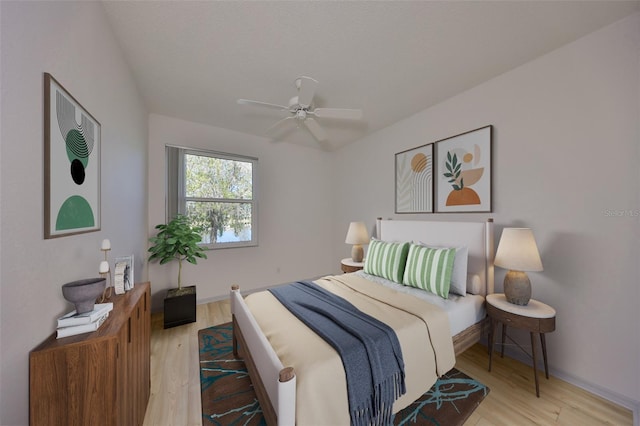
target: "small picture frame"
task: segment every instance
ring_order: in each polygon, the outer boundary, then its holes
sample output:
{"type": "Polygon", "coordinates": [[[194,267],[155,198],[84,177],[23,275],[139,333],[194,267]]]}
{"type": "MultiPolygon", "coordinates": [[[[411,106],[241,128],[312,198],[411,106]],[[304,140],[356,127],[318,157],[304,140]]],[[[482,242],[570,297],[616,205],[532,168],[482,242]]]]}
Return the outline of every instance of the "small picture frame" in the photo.
{"type": "Polygon", "coordinates": [[[439,213],[454,212],[492,212],[492,125],[483,127],[435,142],[435,211],[439,213]]]}
{"type": "Polygon", "coordinates": [[[124,291],[131,291],[134,287],[134,258],[133,254],[128,256],[121,256],[115,258],[114,278],[114,285],[117,289],[121,284],[124,291]]]}

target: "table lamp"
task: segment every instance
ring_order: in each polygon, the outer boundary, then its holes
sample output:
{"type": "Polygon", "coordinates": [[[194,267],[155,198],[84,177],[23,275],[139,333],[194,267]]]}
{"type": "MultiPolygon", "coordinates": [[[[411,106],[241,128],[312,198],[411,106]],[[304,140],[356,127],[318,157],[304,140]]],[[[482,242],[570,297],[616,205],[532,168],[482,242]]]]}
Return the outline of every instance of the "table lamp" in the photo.
{"type": "Polygon", "coordinates": [[[353,245],[351,255],[352,260],[355,262],[362,262],[364,257],[364,253],[363,249],[362,244],[367,244],[369,241],[369,236],[364,222],[351,222],[349,226],[348,232],[346,238],[345,243],[353,245]]]}
{"type": "Polygon", "coordinates": [[[506,275],[504,281],[504,292],[507,301],[517,305],[527,305],[531,297],[531,286],[529,278],[525,271],[543,271],[543,267],[532,231],[528,228],[505,228],[502,233],[494,261],[494,265],[509,270],[506,275]]]}

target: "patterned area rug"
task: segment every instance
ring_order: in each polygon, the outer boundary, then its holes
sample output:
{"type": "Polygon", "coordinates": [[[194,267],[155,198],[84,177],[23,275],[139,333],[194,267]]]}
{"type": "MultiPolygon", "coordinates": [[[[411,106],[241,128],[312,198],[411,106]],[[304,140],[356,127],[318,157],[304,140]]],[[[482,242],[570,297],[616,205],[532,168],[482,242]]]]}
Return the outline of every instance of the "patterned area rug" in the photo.
{"type": "MultiPolygon", "coordinates": [[[[262,412],[243,361],[234,358],[232,351],[232,328],[230,323],[199,330],[201,392],[203,425],[266,425],[262,412]]],[[[432,388],[410,406],[395,415],[394,425],[449,426],[462,425],[489,392],[489,388],[454,368],[436,382],[432,388]]]]}

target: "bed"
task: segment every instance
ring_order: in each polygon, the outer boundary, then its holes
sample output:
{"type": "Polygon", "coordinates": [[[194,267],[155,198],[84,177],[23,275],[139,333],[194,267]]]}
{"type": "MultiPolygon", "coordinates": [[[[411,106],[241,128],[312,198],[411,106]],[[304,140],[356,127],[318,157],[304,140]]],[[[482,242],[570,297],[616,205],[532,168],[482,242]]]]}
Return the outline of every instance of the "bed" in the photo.
{"type": "MultiPolygon", "coordinates": [[[[231,304],[233,323],[234,353],[244,358],[267,422],[280,425],[306,424],[312,410],[308,407],[311,391],[313,387],[322,388],[320,384],[310,380],[326,381],[331,374],[319,373],[314,377],[308,366],[317,361],[305,358],[304,362],[290,362],[290,358],[282,354],[295,345],[283,340],[288,336],[298,339],[298,331],[303,325],[287,318],[287,328],[280,327],[272,328],[280,321],[275,314],[281,308],[267,305],[269,297],[262,292],[243,298],[236,286],[231,292],[231,304]],[[300,364],[307,365],[306,369],[299,369],[300,364]],[[297,365],[296,370],[286,365],[297,365]],[[240,347],[241,355],[236,352],[240,347]]],[[[479,340],[487,324],[484,309],[484,297],[493,292],[493,223],[491,219],[485,222],[441,222],[390,220],[377,219],[376,236],[378,240],[392,242],[407,242],[434,247],[465,247],[467,251],[467,285],[477,294],[468,294],[463,297],[451,296],[446,300],[437,297],[431,301],[445,309],[449,325],[437,328],[445,330],[454,354],[460,354],[479,340]]],[[[411,300],[425,291],[404,286],[392,281],[360,271],[355,273],[325,278],[316,282],[324,286],[338,286],[341,293],[359,292],[368,285],[380,292],[382,299],[396,293],[401,300],[408,300],[407,293],[411,294],[411,300]]],[[[410,404],[416,391],[407,379],[409,393],[394,403],[394,412],[410,404]]],[[[335,397],[341,398],[344,378],[337,372],[335,397]]],[[[428,390],[435,381],[434,377],[422,378],[418,381],[428,390]]],[[[435,352],[433,357],[447,360],[440,368],[447,368],[452,362],[446,357],[447,348],[442,356],[435,352]]],[[[404,355],[408,331],[397,330],[398,336],[402,341],[404,355]]],[[[333,400],[334,395],[326,395],[332,411],[340,412],[333,400]]],[[[321,418],[321,422],[336,421],[333,417],[321,418]]],[[[410,365],[415,356],[407,351],[410,365]]],[[[437,371],[438,364],[434,364],[437,376],[446,371],[437,371]]],[[[389,320],[394,321],[395,315],[391,315],[389,320]]],[[[317,349],[319,358],[323,352],[317,349]]],[[[324,357],[318,363],[325,364],[324,357]]]]}

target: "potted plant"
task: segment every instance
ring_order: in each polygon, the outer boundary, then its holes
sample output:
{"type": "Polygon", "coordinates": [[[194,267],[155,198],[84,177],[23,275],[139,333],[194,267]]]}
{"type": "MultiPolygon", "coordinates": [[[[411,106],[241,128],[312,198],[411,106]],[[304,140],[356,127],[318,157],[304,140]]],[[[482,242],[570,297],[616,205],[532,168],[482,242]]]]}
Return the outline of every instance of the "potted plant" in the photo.
{"type": "Polygon", "coordinates": [[[164,329],[196,321],[196,286],[182,287],[181,279],[182,263],[186,261],[192,264],[197,264],[197,258],[207,258],[203,248],[197,244],[202,240],[198,228],[192,226],[186,216],[179,214],[166,224],[160,224],[155,227],[158,231],[157,235],[149,239],[152,244],[148,251],[150,252],[149,261],[158,261],[163,265],[174,260],[178,260],[178,286],[168,290],[164,302],[164,329]]]}

